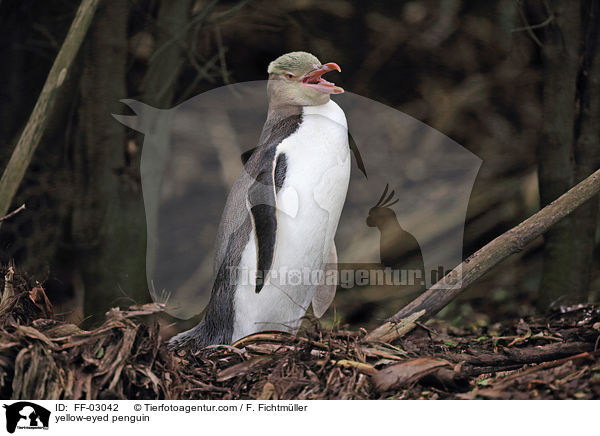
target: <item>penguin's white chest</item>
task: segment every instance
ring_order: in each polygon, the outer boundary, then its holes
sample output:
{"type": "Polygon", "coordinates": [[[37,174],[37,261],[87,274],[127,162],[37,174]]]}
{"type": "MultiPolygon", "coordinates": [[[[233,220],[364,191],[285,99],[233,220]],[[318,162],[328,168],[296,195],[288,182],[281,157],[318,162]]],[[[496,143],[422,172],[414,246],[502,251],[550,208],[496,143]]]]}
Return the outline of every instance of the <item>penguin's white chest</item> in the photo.
{"type": "Polygon", "coordinates": [[[253,283],[243,277],[253,277],[256,269],[256,244],[254,232],[250,235],[249,241],[242,254],[240,265],[242,279],[237,285],[234,296],[234,321],[233,342],[251,333],[264,330],[296,331],[309,306],[322,274],[323,267],[329,255],[346,195],[350,173],[350,159],[346,121],[343,111],[332,101],[324,105],[304,108],[302,121],[298,129],[277,147],[276,156],[285,153],[287,167],[284,182],[277,196],[278,217],[275,254],[271,270],[264,288],[257,294],[253,283]]]}

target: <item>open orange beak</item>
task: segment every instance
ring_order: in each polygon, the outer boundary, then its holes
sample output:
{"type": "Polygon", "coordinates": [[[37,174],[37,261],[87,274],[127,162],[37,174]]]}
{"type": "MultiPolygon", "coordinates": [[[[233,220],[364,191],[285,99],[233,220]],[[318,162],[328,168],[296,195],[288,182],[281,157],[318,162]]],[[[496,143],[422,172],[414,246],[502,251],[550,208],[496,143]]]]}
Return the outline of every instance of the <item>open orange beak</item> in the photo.
{"type": "Polygon", "coordinates": [[[318,68],[308,73],[301,78],[300,81],[303,85],[311,87],[321,92],[329,94],[338,94],[344,92],[344,89],[322,78],[322,75],[330,71],[335,70],[341,73],[341,68],[335,63],[331,62],[322,65],[318,68]]]}

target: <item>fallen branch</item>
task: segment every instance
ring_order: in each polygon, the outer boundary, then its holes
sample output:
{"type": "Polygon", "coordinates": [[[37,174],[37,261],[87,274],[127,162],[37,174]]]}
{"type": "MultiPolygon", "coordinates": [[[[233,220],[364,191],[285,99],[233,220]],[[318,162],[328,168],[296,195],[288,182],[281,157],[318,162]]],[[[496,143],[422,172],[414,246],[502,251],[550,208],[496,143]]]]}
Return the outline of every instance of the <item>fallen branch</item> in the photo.
{"type": "MultiPolygon", "coordinates": [[[[500,372],[520,370],[506,376],[497,378],[498,383],[495,383],[493,388],[496,392],[507,388],[512,381],[536,372],[550,369],[570,361],[578,361],[583,359],[594,360],[595,353],[588,351],[584,351],[574,354],[569,354],[567,349],[589,349],[589,343],[587,347],[582,344],[581,347],[572,346],[565,348],[565,353],[559,353],[559,357],[555,359],[551,359],[552,353],[545,356],[551,360],[544,360],[538,364],[522,370],[523,364],[514,363],[489,367],[465,365],[456,365],[455,368],[441,368],[422,380],[425,384],[442,385],[445,389],[462,390],[466,390],[471,388],[469,381],[474,377],[484,374],[496,374],[500,372]]],[[[478,390],[473,390],[470,395],[463,398],[475,398],[476,394],[483,395],[478,390]]]]}
{"type": "Polygon", "coordinates": [[[33,155],[44,132],[54,104],[56,99],[57,92],[64,82],[72,63],[88,29],[100,0],[82,0],[66,37],[50,71],[32,112],[13,152],[0,181],[0,216],[6,215],[33,155]]]}
{"type": "Polygon", "coordinates": [[[593,342],[567,342],[563,343],[554,343],[541,346],[535,346],[520,348],[504,348],[501,352],[489,353],[478,352],[476,355],[470,355],[463,353],[442,353],[439,357],[457,363],[463,362],[466,366],[465,371],[472,374],[491,372],[495,372],[493,368],[512,365],[538,364],[559,359],[581,353],[593,351],[594,346],[593,342]],[[476,368],[487,368],[483,372],[474,369],[476,368]]]}
{"type": "MultiPolygon", "coordinates": [[[[495,379],[492,383],[481,388],[475,389],[468,393],[457,396],[463,399],[473,399],[479,397],[495,399],[505,399],[512,398],[513,394],[507,392],[510,386],[521,380],[531,386],[532,382],[538,382],[539,384],[553,386],[542,378],[536,380],[526,379],[536,373],[547,371],[570,362],[577,364],[587,361],[593,364],[599,355],[594,352],[583,352],[577,354],[568,356],[555,360],[547,361],[524,370],[515,372],[509,375],[495,379]]],[[[575,380],[578,373],[584,372],[586,369],[574,368],[567,377],[571,377],[575,380]]],[[[444,383],[444,377],[451,375],[447,373],[440,376],[439,382],[444,383]]],[[[553,379],[553,383],[560,384],[560,379],[553,379]]],[[[447,381],[452,384],[454,380],[448,377],[447,381]]]]}
{"type": "Polygon", "coordinates": [[[475,281],[507,257],[522,250],[527,244],[544,233],[555,224],[560,221],[600,191],[600,170],[598,170],[550,204],[515,227],[495,239],[476,252],[430,288],[365,337],[365,341],[390,342],[405,335],[415,327],[417,322],[424,322],[432,317],[453,300],[475,281]]]}

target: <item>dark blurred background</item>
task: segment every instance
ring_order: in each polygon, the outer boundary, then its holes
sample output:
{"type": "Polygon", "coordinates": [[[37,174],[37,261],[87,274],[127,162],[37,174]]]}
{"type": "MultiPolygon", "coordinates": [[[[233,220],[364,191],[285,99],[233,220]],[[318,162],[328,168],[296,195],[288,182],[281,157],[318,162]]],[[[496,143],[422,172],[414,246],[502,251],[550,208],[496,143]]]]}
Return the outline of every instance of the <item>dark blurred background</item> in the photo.
{"type": "MultiPolygon", "coordinates": [[[[597,1],[433,0],[392,1],[308,0],[287,1],[115,0],[102,1],[53,110],[51,119],[10,210],[24,203],[28,209],[3,222],[0,231],[0,263],[14,262],[17,269],[40,281],[64,318],[92,323],[111,306],[146,302],[150,299],[145,276],[145,218],[140,186],[139,161],[143,137],[112,120],[110,113],[129,113],[118,99],[133,98],[166,109],[206,90],[241,81],[264,80],[268,63],[285,52],[300,50],[313,52],[323,61],[335,61],[344,68],[335,83],[348,90],[396,108],[437,129],[483,159],[469,205],[464,240],[465,257],[540,209],[540,185],[543,206],[600,165],[595,98],[600,98],[595,58],[599,11],[597,1]],[[586,144],[579,140],[584,133],[591,135],[586,144]]],[[[545,244],[542,237],[495,268],[441,314],[449,319],[489,322],[511,315],[519,316],[557,304],[599,300],[600,278],[597,232],[598,202],[593,200],[582,215],[567,222],[545,244]],[[551,276],[560,269],[560,280],[551,276]]],[[[73,0],[1,0],[0,5],[0,142],[0,168],[6,165],[80,2],[73,0]]],[[[402,302],[390,293],[339,290],[335,303],[335,320],[357,327],[371,327],[400,308],[402,302]]]]}

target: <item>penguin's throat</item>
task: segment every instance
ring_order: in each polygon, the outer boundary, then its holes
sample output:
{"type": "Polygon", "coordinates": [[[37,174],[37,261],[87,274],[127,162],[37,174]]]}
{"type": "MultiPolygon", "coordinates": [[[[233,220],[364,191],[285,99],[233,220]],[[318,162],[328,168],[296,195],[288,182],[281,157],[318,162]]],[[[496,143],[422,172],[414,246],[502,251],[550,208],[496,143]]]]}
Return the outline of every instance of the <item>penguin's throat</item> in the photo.
{"type": "Polygon", "coordinates": [[[269,106],[267,118],[267,123],[271,123],[274,124],[285,119],[302,114],[302,107],[295,105],[280,105],[270,104],[269,106]]]}

